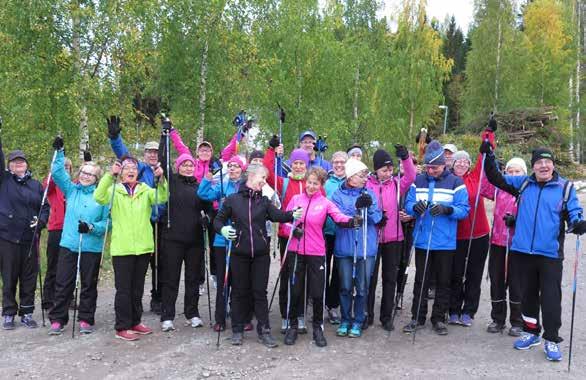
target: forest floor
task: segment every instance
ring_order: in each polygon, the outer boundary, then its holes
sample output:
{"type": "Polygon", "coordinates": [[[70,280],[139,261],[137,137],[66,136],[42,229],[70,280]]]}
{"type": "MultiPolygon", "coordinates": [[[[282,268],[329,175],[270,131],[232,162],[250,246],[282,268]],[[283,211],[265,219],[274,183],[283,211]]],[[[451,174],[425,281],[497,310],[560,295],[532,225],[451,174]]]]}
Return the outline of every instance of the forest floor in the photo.
{"type": "MultiPolygon", "coordinates": [[[[106,278],[100,284],[95,334],[71,338],[70,325],[60,337],[47,336],[47,328],[29,330],[19,326],[15,331],[0,331],[0,378],[81,379],[164,379],[318,378],[322,379],[443,378],[465,379],[472,378],[583,378],[586,371],[585,274],[579,274],[572,368],[571,375],[567,372],[572,293],[572,275],[575,253],[575,236],[567,235],[562,298],[563,315],[560,335],[565,339],[561,344],[563,362],[553,363],[545,360],[542,345],[523,352],[512,349],[514,339],[506,334],[490,334],[485,331],[490,319],[489,282],[483,279],[480,308],[472,327],[450,326],[448,336],[436,336],[428,323],[425,329],[418,332],[414,345],[411,336],[402,333],[400,328],[410,320],[409,308],[412,296],[412,271],[409,277],[404,310],[398,313],[395,325],[399,328],[388,336],[378,322],[380,287],[377,296],[375,324],[357,339],[335,337],[335,327],[326,323],[327,348],[318,348],[311,341],[311,332],[300,336],[295,346],[285,346],[279,330],[280,320],[277,312],[272,311],[271,322],[280,346],[270,350],[258,343],[254,332],[246,333],[243,346],[235,347],[229,344],[230,331],[223,332],[220,347],[216,348],[216,334],[209,328],[207,294],[200,298],[200,312],[207,326],[195,329],[183,326],[184,316],[178,315],[175,322],[177,330],[171,333],[160,332],[159,317],[148,311],[143,314],[143,322],[153,328],[154,333],[135,342],[126,342],[114,339],[114,292],[111,279],[106,278]]],[[[279,263],[273,261],[269,290],[273,288],[279,263]]],[[[148,310],[150,281],[147,281],[143,303],[148,310]]],[[[179,294],[177,311],[182,312],[183,297],[179,294]]],[[[40,323],[41,311],[35,311],[35,317],[40,323]]],[[[586,195],[579,195],[583,205],[586,195]]]]}

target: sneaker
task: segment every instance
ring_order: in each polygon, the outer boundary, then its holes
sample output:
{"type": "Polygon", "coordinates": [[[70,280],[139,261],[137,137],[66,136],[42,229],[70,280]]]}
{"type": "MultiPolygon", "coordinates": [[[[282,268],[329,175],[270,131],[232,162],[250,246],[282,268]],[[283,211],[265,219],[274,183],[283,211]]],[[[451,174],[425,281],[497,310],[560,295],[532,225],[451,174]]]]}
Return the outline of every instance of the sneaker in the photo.
{"type": "Polygon", "coordinates": [[[172,320],[164,320],[161,325],[161,329],[163,332],[167,332],[174,331],[175,329],[174,325],[172,320]]]}
{"type": "Polygon", "coordinates": [[[189,319],[186,321],[186,325],[190,325],[192,328],[196,328],[204,326],[203,325],[203,321],[198,317],[194,317],[190,319],[189,319]]]}
{"type": "Polygon", "coordinates": [[[216,275],[211,275],[210,277],[212,281],[212,285],[214,289],[217,289],[217,279],[216,275]]]}
{"type": "Polygon", "coordinates": [[[225,331],[225,324],[217,323],[215,323],[213,327],[213,330],[216,332],[225,331]]]}
{"type": "Polygon", "coordinates": [[[151,329],[148,327],[141,323],[139,323],[131,328],[130,331],[131,331],[135,334],[143,335],[147,335],[152,333],[152,329],[151,329]]]}
{"type": "Polygon", "coordinates": [[[450,314],[448,322],[449,325],[460,325],[461,323],[459,316],[456,314],[450,314]]]}
{"type": "Polygon", "coordinates": [[[22,325],[28,327],[26,328],[33,329],[38,327],[38,326],[37,322],[32,318],[32,314],[26,314],[22,317],[21,318],[21,323],[22,325]]]}
{"type": "Polygon", "coordinates": [[[383,329],[389,332],[390,332],[394,330],[394,327],[391,321],[390,320],[383,323],[383,329]]]}
{"type": "Polygon", "coordinates": [[[242,345],[243,341],[243,333],[241,332],[233,332],[231,339],[231,344],[237,346],[238,346],[242,345]]]}
{"type": "Polygon", "coordinates": [[[472,317],[468,314],[462,314],[461,319],[460,317],[460,322],[463,326],[467,327],[471,327],[473,322],[473,321],[472,317]]]}
{"type": "Polygon", "coordinates": [[[278,346],[277,342],[271,334],[270,330],[266,329],[261,332],[258,337],[259,342],[261,343],[268,348],[273,348],[278,346]]]}
{"type": "Polygon", "coordinates": [[[416,320],[411,320],[408,324],[403,327],[403,332],[409,334],[414,332],[417,330],[419,330],[424,328],[424,324],[420,324],[415,321],[416,320]]]}
{"type": "Polygon", "coordinates": [[[374,323],[374,315],[368,315],[367,319],[368,325],[368,326],[372,326],[374,323]]]}
{"type": "Polygon", "coordinates": [[[328,315],[329,324],[336,325],[340,324],[340,318],[335,308],[329,308],[327,309],[328,315]]]}
{"type": "Polygon", "coordinates": [[[443,322],[438,322],[433,324],[433,328],[434,332],[438,335],[446,335],[448,334],[448,330],[446,324],[443,322]]]}
{"type": "Polygon", "coordinates": [[[162,303],[159,301],[152,299],[151,298],[150,305],[150,311],[158,315],[161,315],[162,309],[162,303]]]}
{"type": "Polygon", "coordinates": [[[321,327],[318,327],[313,329],[313,340],[318,347],[323,347],[327,346],[327,340],[326,340],[321,327]]]}
{"type": "Polygon", "coordinates": [[[531,348],[531,347],[539,345],[541,342],[540,336],[534,334],[527,333],[523,334],[522,334],[520,338],[514,342],[514,348],[520,350],[526,350],[531,348]]]}
{"type": "Polygon", "coordinates": [[[307,334],[307,328],[305,322],[304,317],[299,317],[298,320],[298,333],[301,334],[307,334]]]}
{"type": "Polygon", "coordinates": [[[362,332],[361,326],[360,324],[354,323],[348,334],[349,337],[353,338],[357,338],[361,336],[361,330],[362,332]]]}
{"type": "Polygon", "coordinates": [[[80,334],[86,334],[84,335],[90,334],[94,332],[94,327],[87,322],[82,320],[79,325],[79,330],[80,334]]]}
{"type": "Polygon", "coordinates": [[[344,337],[348,335],[349,324],[346,322],[341,322],[336,332],[336,335],[342,337],[344,337]]]}
{"type": "Polygon", "coordinates": [[[205,294],[205,288],[204,284],[200,284],[199,289],[199,295],[201,296],[205,294]]]}
{"type": "Polygon", "coordinates": [[[298,335],[298,329],[296,328],[290,328],[286,331],[284,341],[285,345],[294,345],[297,339],[298,335]]]}
{"type": "Polygon", "coordinates": [[[518,337],[519,337],[522,335],[523,331],[522,327],[514,326],[513,326],[509,329],[508,334],[509,336],[518,337]]]}
{"type": "Polygon", "coordinates": [[[546,359],[550,361],[561,361],[562,357],[558,344],[554,342],[546,340],[544,340],[544,351],[546,355],[546,359]]]}
{"type": "Polygon", "coordinates": [[[254,328],[253,324],[249,322],[244,325],[244,331],[252,331],[254,328]]]}
{"type": "Polygon", "coordinates": [[[289,321],[286,319],[282,319],[281,330],[280,329],[281,334],[285,334],[289,326],[289,321]]]}
{"type": "Polygon", "coordinates": [[[58,322],[52,322],[50,328],[48,332],[48,335],[57,336],[57,335],[61,335],[64,330],[63,326],[58,322]]]}
{"type": "Polygon", "coordinates": [[[135,341],[139,339],[136,335],[132,330],[120,330],[122,331],[117,331],[115,335],[115,338],[127,341],[135,341]]]}
{"type": "Polygon", "coordinates": [[[15,329],[14,315],[5,315],[4,318],[3,325],[3,329],[6,330],[11,330],[15,329]]]}
{"type": "Polygon", "coordinates": [[[494,321],[488,325],[487,330],[488,333],[502,333],[503,329],[504,329],[504,325],[494,321]]]}

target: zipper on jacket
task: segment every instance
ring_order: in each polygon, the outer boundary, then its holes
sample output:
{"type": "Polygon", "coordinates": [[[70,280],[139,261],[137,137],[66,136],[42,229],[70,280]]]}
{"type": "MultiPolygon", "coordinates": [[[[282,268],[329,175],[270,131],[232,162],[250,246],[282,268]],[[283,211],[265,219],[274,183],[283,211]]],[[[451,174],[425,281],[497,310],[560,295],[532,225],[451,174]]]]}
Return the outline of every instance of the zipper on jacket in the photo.
{"type": "MultiPolygon", "coordinates": [[[[313,195],[309,198],[307,207],[305,213],[303,223],[305,229],[306,227],[306,221],[310,206],[313,196],[313,195]]],[[[303,236],[303,249],[304,253],[302,254],[306,254],[307,253],[305,241],[306,241],[306,233],[304,233],[303,236]]],[[[301,252],[297,252],[298,254],[301,252]]]]}
{"type": "Polygon", "coordinates": [[[249,200],[249,229],[251,245],[251,255],[254,259],[254,252],[253,233],[252,226],[251,209],[252,195],[250,195],[249,200]]]}
{"type": "MultiPolygon", "coordinates": [[[[385,213],[383,202],[382,188],[382,184],[383,183],[379,182],[379,198],[380,208],[382,211],[384,217],[385,213]]],[[[384,232],[385,227],[383,227],[379,229],[378,239],[379,243],[382,243],[384,232]]],[[[398,236],[398,230],[397,232],[397,238],[398,236]]]]}
{"type": "Polygon", "coordinates": [[[532,237],[531,242],[530,253],[533,254],[533,250],[534,240],[536,230],[537,220],[537,216],[539,205],[541,195],[542,191],[545,186],[544,184],[544,186],[540,186],[539,195],[538,193],[537,203],[535,209],[534,220],[532,237]]]}

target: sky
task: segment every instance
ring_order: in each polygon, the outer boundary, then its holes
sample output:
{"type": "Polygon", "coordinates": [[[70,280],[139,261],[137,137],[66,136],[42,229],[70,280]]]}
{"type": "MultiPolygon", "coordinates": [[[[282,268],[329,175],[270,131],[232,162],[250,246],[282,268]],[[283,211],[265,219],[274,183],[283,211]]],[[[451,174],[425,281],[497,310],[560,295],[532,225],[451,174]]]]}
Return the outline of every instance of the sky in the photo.
{"type": "MultiPolygon", "coordinates": [[[[430,18],[437,18],[442,24],[447,14],[448,15],[455,15],[456,21],[466,35],[469,26],[473,19],[473,0],[427,0],[427,13],[430,18]]],[[[381,15],[395,19],[400,9],[400,0],[383,0],[384,4],[381,15]]]]}

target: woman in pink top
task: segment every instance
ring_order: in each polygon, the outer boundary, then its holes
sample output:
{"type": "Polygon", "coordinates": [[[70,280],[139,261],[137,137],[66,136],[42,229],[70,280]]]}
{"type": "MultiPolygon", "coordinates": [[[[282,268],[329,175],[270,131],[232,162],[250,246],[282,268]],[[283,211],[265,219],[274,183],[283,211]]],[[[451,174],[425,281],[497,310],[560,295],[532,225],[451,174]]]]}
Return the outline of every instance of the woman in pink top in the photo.
{"type": "MultiPolygon", "coordinates": [[[[292,273],[289,279],[289,313],[290,325],[286,332],[284,344],[293,345],[297,339],[298,331],[298,315],[302,313],[300,302],[304,297],[299,297],[303,291],[304,278],[307,274],[307,296],[313,299],[313,339],[318,347],[326,346],[327,342],[323,334],[323,304],[325,293],[325,278],[326,274],[325,254],[326,250],[323,229],[326,220],[329,215],[335,223],[347,226],[353,223],[353,219],[345,215],[329,200],[323,194],[322,188],[328,175],[321,167],[311,168],[308,173],[305,192],[294,196],[288,204],[287,210],[292,210],[302,206],[304,213],[295,229],[288,248],[287,259],[288,273],[292,273]]],[[[287,232],[290,232],[291,225],[286,225],[287,232]]]]}

